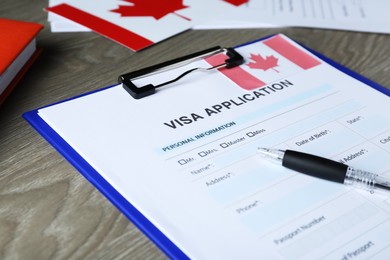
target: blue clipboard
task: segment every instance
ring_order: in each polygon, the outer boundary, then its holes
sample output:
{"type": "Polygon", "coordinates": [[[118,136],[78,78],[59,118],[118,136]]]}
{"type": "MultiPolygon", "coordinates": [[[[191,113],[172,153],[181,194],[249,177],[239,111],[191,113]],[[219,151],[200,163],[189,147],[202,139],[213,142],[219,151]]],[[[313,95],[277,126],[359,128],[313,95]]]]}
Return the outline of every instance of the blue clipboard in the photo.
{"type": "MultiPolygon", "coordinates": [[[[33,128],[45,139],[64,157],[93,185],[113,204],[136,226],[166,254],[170,259],[190,259],[187,255],[171,241],[155,226],[131,204],[116,190],[79,154],[56,132],[38,115],[39,108],[23,114],[23,118],[30,123],[33,128]]],[[[316,56],[337,69],[354,78],[387,95],[390,96],[390,90],[341,65],[336,62],[309,48],[301,46],[316,56]]],[[[60,103],[98,92],[117,86],[114,85],[68,99],[45,107],[51,106],[60,103]]],[[[258,41],[261,41],[273,36],[273,35],[234,47],[235,48],[251,44],[258,41]]]]}

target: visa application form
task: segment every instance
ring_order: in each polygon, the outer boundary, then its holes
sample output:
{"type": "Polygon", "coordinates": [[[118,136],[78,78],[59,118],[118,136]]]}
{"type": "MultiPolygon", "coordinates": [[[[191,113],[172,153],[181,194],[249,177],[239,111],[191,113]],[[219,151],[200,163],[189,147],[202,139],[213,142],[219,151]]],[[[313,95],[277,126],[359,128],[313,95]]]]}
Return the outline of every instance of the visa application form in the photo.
{"type": "MultiPolygon", "coordinates": [[[[390,177],[390,100],[388,96],[332,66],[283,35],[276,35],[267,39],[242,46],[235,49],[246,58],[245,64],[233,69],[210,72],[193,72],[175,83],[160,89],[153,95],[137,100],[132,98],[120,84],[100,91],[41,109],[38,115],[44,120],[104,178],[190,258],[195,259],[365,259],[371,256],[378,259],[390,255],[390,198],[377,195],[296,173],[256,156],[257,147],[269,147],[298,150],[326,157],[366,170],[390,177]]],[[[214,56],[184,67],[138,80],[135,84],[153,83],[176,77],[180,70],[195,66],[206,67],[219,62],[224,57],[214,56]]]]}

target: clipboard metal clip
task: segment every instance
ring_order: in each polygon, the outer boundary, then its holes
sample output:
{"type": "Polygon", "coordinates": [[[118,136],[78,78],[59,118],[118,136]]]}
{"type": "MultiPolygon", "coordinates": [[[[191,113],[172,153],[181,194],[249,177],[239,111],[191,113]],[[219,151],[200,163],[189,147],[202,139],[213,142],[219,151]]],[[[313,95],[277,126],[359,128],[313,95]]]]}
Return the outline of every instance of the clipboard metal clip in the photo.
{"type": "Polygon", "coordinates": [[[161,63],[135,71],[121,75],[119,77],[118,81],[122,83],[124,88],[133,98],[138,99],[154,94],[157,88],[173,83],[179,80],[190,73],[197,70],[206,71],[210,71],[222,68],[229,69],[240,65],[244,62],[244,58],[236,51],[232,48],[222,48],[219,46],[211,48],[161,63]],[[171,67],[176,67],[185,65],[192,62],[194,60],[209,57],[223,52],[228,58],[222,63],[211,67],[205,68],[196,67],[183,72],[175,78],[162,83],[156,84],[158,85],[149,84],[139,87],[131,81],[140,78],[145,77],[149,75],[162,72],[171,69],[171,67]]]}

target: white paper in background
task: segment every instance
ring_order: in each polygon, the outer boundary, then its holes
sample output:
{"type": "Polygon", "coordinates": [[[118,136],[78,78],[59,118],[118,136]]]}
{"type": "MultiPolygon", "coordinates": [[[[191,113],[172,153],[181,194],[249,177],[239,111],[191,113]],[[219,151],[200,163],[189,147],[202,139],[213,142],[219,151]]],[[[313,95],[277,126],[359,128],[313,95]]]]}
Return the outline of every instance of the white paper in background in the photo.
{"type": "Polygon", "coordinates": [[[389,13],[390,7],[390,1],[386,0],[304,0],[300,1],[282,0],[249,0],[248,3],[241,6],[233,12],[227,13],[223,19],[215,19],[195,26],[194,29],[214,29],[267,27],[267,23],[275,26],[289,26],[306,27],[347,30],[380,33],[390,33],[390,17],[389,13]]]}
{"type": "MultiPolygon", "coordinates": [[[[390,101],[389,97],[350,77],[320,60],[283,36],[279,35],[262,42],[257,42],[237,49],[248,61],[234,71],[234,75],[225,76],[221,71],[191,73],[177,82],[160,89],[153,95],[137,100],[133,99],[120,85],[39,110],[39,116],[44,120],[104,178],[187,255],[192,259],[365,259],[370,258],[387,259],[390,246],[390,208],[389,199],[350,189],[344,185],[325,181],[299,174],[256,156],[256,147],[270,147],[299,150],[324,156],[385,175],[389,176],[390,138],[390,101]],[[246,90],[247,80],[259,82],[262,86],[246,90]],[[294,68],[291,73],[285,68],[294,68]]],[[[149,77],[154,81],[165,80],[165,75],[157,74],[149,77]]],[[[200,61],[187,67],[208,67],[205,61],[200,61]]],[[[177,70],[165,73],[175,79],[177,70]]],[[[151,83],[147,77],[135,84],[151,83]]]]}

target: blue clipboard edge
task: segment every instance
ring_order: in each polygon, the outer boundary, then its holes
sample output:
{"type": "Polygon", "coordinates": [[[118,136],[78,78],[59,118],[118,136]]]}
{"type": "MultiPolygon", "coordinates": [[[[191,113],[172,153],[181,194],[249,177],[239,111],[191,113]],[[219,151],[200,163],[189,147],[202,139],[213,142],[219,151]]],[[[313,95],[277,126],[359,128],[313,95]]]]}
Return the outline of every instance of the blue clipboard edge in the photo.
{"type": "Polygon", "coordinates": [[[311,49],[301,45],[304,48],[313,54],[326,62],[337,69],[354,78],[377,90],[382,93],[388,96],[390,96],[390,89],[388,89],[381,85],[351,70],[323,55],[311,49]]]}
{"type": "MultiPolygon", "coordinates": [[[[93,185],[114,205],[140,230],[164,252],[170,259],[188,259],[190,258],[172,242],[155,226],[144,216],[115,189],[89,164],[63,139],[38,115],[39,108],[23,114],[23,118],[47,141],[64,157],[93,185]]],[[[351,70],[323,55],[307,47],[299,44],[304,48],[316,56],[337,69],[383,93],[390,97],[390,90],[374,82],[351,70]]],[[[117,84],[76,96],[44,107],[47,107],[61,103],[84,96],[92,94],[116,86],[117,84]]],[[[237,48],[270,38],[275,35],[271,35],[266,37],[234,47],[237,48]]]]}

